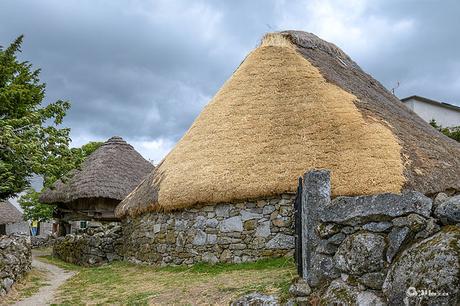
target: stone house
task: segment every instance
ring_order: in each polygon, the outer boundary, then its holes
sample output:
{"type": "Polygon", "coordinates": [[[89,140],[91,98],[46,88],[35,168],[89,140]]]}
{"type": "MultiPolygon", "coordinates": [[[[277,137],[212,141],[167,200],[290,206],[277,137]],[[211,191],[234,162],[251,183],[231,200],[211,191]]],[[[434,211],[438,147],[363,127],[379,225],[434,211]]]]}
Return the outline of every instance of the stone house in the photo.
{"type": "Polygon", "coordinates": [[[8,200],[4,200],[6,201],[0,202],[0,235],[8,235],[16,233],[29,235],[29,226],[27,222],[23,218],[23,214],[12,204],[8,200]]]}
{"type": "Polygon", "coordinates": [[[134,262],[188,264],[199,261],[218,262],[235,262],[256,260],[264,257],[288,254],[293,251],[294,241],[292,213],[299,176],[311,169],[324,168],[331,170],[332,196],[370,195],[388,192],[393,193],[415,190],[429,196],[445,190],[460,190],[460,144],[442,135],[410,110],[376,80],[366,73],[339,48],[309,33],[294,31],[266,34],[259,46],[249,54],[201,113],[176,146],[139,186],[118,205],[115,214],[123,220],[124,258],[134,262]]]}
{"type": "Polygon", "coordinates": [[[40,198],[40,202],[47,204],[56,204],[55,217],[60,223],[60,236],[73,232],[71,224],[80,226],[82,221],[92,221],[109,222],[118,220],[114,213],[115,208],[121,200],[129,194],[154,167],[150,162],[146,160],[130,145],[120,137],[115,136],[108,140],[85,160],[80,169],[75,170],[69,174],[67,178],[58,181],[50,188],[44,191],[40,198]]]}

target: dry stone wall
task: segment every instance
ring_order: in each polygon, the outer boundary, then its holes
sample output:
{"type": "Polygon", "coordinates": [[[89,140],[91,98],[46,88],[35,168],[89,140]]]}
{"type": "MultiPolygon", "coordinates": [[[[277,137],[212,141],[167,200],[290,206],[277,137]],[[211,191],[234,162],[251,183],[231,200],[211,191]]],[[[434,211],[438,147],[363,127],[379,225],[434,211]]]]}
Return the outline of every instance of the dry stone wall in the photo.
{"type": "Polygon", "coordinates": [[[24,274],[30,270],[32,258],[31,253],[31,246],[30,237],[25,235],[4,235],[0,237],[0,298],[7,293],[15,282],[25,275],[24,274]]]}
{"type": "MultiPolygon", "coordinates": [[[[304,251],[304,268],[303,279],[292,288],[306,282],[313,290],[313,295],[320,297],[323,304],[373,305],[455,305],[460,303],[460,195],[438,194],[434,200],[415,191],[398,194],[387,193],[368,196],[330,198],[330,175],[327,170],[308,172],[304,178],[301,208],[306,210],[307,215],[302,226],[306,239],[302,240],[304,251]]],[[[298,299],[308,300],[306,294],[298,299]]]]}
{"type": "Polygon", "coordinates": [[[117,222],[107,224],[96,227],[91,227],[78,233],[66,235],[65,237],[60,237],[55,240],[53,248],[53,255],[67,262],[85,266],[94,266],[113,261],[123,259],[120,255],[122,241],[121,236],[122,232],[121,227],[117,222]]]}
{"type": "Polygon", "coordinates": [[[285,194],[278,197],[240,203],[231,203],[200,207],[165,213],[157,212],[147,213],[135,218],[128,217],[122,222],[123,234],[123,253],[125,260],[137,263],[146,263],[162,265],[171,264],[191,264],[199,262],[215,263],[220,262],[230,262],[235,263],[253,261],[267,257],[282,256],[293,253],[294,246],[293,203],[296,195],[290,194],[285,194]]]}

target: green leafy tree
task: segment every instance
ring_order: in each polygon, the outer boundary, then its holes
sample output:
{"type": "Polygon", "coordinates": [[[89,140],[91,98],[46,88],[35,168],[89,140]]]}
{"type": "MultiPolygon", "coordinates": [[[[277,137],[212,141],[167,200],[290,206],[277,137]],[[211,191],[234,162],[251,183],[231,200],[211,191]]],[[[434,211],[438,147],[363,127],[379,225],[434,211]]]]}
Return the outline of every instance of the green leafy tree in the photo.
{"type": "Polygon", "coordinates": [[[28,61],[22,62],[17,59],[16,55],[20,52],[23,36],[19,36],[7,49],[0,48],[0,201],[13,196],[29,187],[29,179],[34,173],[52,179],[68,169],[59,168],[66,162],[72,163],[73,158],[72,153],[68,146],[70,141],[68,128],[58,128],[70,106],[69,102],[59,100],[46,106],[42,104],[45,94],[45,83],[39,82],[40,69],[34,69],[28,61]]]}
{"type": "Polygon", "coordinates": [[[460,126],[454,127],[449,127],[451,128],[445,127],[440,126],[442,125],[438,125],[435,119],[433,119],[430,121],[430,125],[431,125],[445,135],[459,142],[460,142],[460,126]]]}
{"type": "Polygon", "coordinates": [[[101,146],[103,142],[90,142],[79,148],[74,148],[70,149],[71,154],[59,157],[57,157],[53,160],[53,164],[56,166],[51,173],[47,173],[44,177],[44,186],[42,191],[37,191],[32,188],[28,188],[26,192],[19,200],[20,205],[24,212],[24,219],[28,220],[47,221],[51,219],[54,208],[54,205],[45,204],[39,203],[39,198],[43,190],[51,186],[58,179],[65,179],[69,172],[74,169],[78,169],[87,157],[101,146]]]}

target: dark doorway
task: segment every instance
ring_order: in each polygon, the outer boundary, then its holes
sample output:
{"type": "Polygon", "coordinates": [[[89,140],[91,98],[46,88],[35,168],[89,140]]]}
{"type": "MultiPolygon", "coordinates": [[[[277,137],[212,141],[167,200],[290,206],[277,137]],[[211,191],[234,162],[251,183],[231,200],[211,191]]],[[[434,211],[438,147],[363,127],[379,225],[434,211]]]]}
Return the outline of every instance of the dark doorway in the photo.
{"type": "Polygon", "coordinates": [[[6,225],[4,224],[0,224],[0,235],[6,235],[6,225]]]}

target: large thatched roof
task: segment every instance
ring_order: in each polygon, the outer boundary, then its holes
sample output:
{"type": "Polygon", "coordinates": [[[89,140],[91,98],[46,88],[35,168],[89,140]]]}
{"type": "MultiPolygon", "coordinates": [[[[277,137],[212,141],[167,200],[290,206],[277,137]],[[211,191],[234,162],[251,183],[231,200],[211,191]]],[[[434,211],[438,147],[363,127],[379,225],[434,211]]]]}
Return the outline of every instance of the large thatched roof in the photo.
{"type": "Polygon", "coordinates": [[[262,197],[295,191],[298,177],[311,168],[327,168],[332,170],[333,195],[355,195],[388,192],[400,192],[405,189],[415,189],[427,194],[452,188],[460,190],[460,145],[435,130],[405,106],[377,81],[367,74],[340,49],[310,33],[289,31],[266,35],[259,47],[252,51],[197,118],[189,130],[157,168],[117,208],[117,216],[134,215],[149,210],[172,210],[191,206],[199,203],[208,204],[262,197]]]}
{"type": "Polygon", "coordinates": [[[142,157],[132,146],[127,143],[120,137],[112,137],[88,157],[82,165],[81,169],[73,171],[64,182],[60,180],[56,182],[52,188],[46,190],[40,197],[40,201],[46,203],[67,203],[78,199],[91,198],[106,198],[110,199],[121,200],[133,190],[141,181],[145,176],[153,170],[153,165],[142,157]]]}
{"type": "Polygon", "coordinates": [[[0,202],[0,224],[7,224],[19,222],[23,221],[23,216],[21,212],[12,204],[7,200],[0,202]]]}

